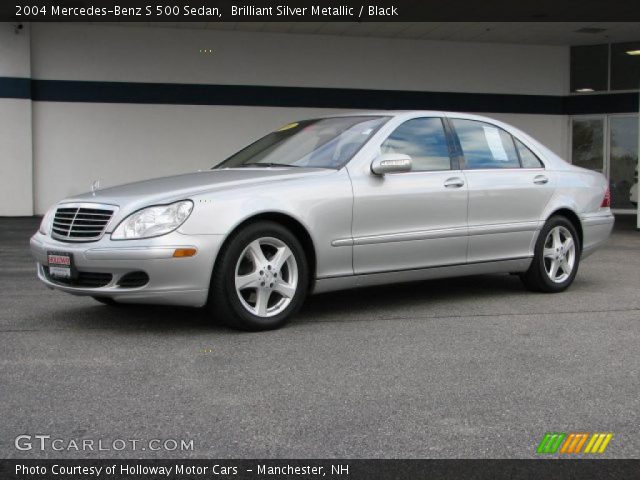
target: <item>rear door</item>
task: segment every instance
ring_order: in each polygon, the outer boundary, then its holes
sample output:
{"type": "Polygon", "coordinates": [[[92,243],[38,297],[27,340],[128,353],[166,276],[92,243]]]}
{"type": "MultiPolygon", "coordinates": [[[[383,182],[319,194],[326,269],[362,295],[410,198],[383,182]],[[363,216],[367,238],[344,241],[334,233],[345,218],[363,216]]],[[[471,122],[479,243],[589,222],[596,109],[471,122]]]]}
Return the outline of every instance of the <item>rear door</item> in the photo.
{"type": "Polygon", "coordinates": [[[454,129],[457,146],[461,149],[463,169],[469,192],[469,203],[468,218],[469,228],[468,263],[527,257],[532,255],[535,235],[541,215],[553,192],[553,175],[544,169],[543,164],[528,147],[501,128],[492,124],[475,120],[450,118],[450,123],[454,129]]]}

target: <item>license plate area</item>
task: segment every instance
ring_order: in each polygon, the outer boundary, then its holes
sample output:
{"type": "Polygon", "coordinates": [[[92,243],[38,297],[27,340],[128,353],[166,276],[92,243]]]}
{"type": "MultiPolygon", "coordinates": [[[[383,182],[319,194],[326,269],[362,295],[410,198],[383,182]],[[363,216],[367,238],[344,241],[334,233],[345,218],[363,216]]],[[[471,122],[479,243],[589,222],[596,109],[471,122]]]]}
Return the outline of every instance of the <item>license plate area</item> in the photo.
{"type": "Polygon", "coordinates": [[[47,261],[49,269],[49,275],[53,278],[65,280],[70,280],[77,277],[77,273],[74,267],[73,257],[72,253],[68,252],[51,251],[47,253],[47,261]]]}

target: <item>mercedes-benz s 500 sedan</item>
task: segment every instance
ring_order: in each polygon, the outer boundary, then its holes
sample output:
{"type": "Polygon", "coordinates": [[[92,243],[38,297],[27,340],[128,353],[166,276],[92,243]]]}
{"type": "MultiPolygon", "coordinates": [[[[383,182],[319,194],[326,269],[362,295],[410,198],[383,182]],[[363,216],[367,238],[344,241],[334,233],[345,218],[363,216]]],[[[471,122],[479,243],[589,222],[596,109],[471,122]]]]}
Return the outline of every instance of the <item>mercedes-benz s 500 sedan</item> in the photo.
{"type": "Polygon", "coordinates": [[[212,316],[240,329],[261,330],[280,327],[299,309],[307,294],[378,284],[487,273],[518,273],[527,288],[543,292],[562,292],[574,281],[580,262],[608,238],[613,225],[607,181],[601,174],[570,165],[522,131],[492,119],[466,114],[425,111],[351,114],[289,123],[248,146],[210,170],[118,186],[64,199],[48,211],[30,243],[40,278],[47,286],[74,294],[91,296],[102,303],[150,303],[208,307],[212,316]]]}

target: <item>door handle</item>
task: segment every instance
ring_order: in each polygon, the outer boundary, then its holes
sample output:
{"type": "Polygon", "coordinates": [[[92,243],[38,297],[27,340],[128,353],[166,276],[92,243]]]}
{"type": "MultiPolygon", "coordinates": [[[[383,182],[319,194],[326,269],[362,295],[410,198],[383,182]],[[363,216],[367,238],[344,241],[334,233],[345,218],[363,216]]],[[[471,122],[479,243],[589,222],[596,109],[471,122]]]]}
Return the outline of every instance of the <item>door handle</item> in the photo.
{"type": "Polygon", "coordinates": [[[448,179],[444,182],[444,186],[447,188],[459,188],[463,186],[464,186],[464,182],[461,178],[455,177],[453,177],[448,179]]]}
{"type": "Polygon", "coordinates": [[[534,177],[533,182],[534,184],[538,184],[540,185],[548,183],[549,179],[544,175],[538,175],[534,177]]]}

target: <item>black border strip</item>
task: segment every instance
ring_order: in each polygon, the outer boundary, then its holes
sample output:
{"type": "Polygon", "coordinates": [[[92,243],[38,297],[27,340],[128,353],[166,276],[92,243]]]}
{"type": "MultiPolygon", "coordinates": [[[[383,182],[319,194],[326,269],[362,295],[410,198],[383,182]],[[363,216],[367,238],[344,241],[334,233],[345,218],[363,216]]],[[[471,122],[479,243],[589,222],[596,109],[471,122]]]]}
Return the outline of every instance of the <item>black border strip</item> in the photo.
{"type": "Polygon", "coordinates": [[[329,108],[399,110],[440,110],[474,112],[566,115],[608,113],[632,113],[638,111],[639,96],[637,92],[568,96],[473,93],[306,87],[156,83],[55,80],[41,80],[11,77],[0,77],[0,98],[17,98],[56,102],[198,105],[329,108]]]}
{"type": "Polygon", "coordinates": [[[31,0],[24,3],[41,7],[36,14],[16,8],[16,3],[6,2],[0,3],[0,20],[5,21],[44,21],[145,22],[156,21],[175,22],[179,21],[212,22],[361,22],[371,21],[380,22],[591,22],[630,22],[640,20],[640,11],[635,0],[615,0],[607,2],[600,0],[538,0],[534,1],[493,0],[481,2],[470,0],[381,0],[374,2],[362,0],[317,0],[306,2],[285,0],[277,3],[270,0],[253,0],[249,2],[238,2],[234,0],[198,0],[190,3],[191,7],[205,6],[219,8],[217,12],[194,14],[179,8],[175,10],[162,8],[159,13],[154,6],[183,6],[184,2],[163,3],[146,0],[128,0],[122,3],[111,0],[55,0],[31,0]],[[268,16],[251,9],[233,14],[232,5],[243,6],[247,4],[256,7],[274,7],[268,16]],[[311,11],[311,5],[326,7],[350,7],[349,12],[344,8],[329,15],[311,11]],[[85,11],[63,12],[53,9],[53,5],[63,7],[85,7],[85,11]],[[117,14],[113,5],[118,3],[123,7],[137,7],[131,12],[117,14]],[[371,5],[388,8],[385,12],[368,10],[371,5]],[[274,5],[288,6],[290,10],[278,12],[274,5]],[[293,7],[306,7],[306,11],[292,12],[293,7]]]}
{"type": "Polygon", "coordinates": [[[458,479],[490,480],[539,479],[559,480],[564,479],[594,480],[607,479],[638,479],[639,459],[616,459],[545,454],[535,459],[299,459],[154,459],[9,459],[0,460],[0,475],[7,480],[17,479],[62,480],[96,478],[94,474],[60,474],[61,467],[67,469],[92,468],[103,467],[99,478],[116,479],[149,480],[158,478],[204,480],[218,476],[211,473],[214,464],[219,472],[221,466],[228,467],[234,473],[219,475],[220,479],[234,477],[239,480],[254,480],[262,478],[341,479],[358,480],[435,479],[439,480],[458,479]],[[258,472],[258,466],[267,467],[308,469],[305,474],[266,475],[258,472]],[[149,474],[144,469],[162,466],[172,469],[168,475],[149,474]],[[177,474],[176,464],[186,467],[202,467],[201,472],[177,474]],[[17,465],[28,468],[39,467],[47,472],[36,475],[23,473],[22,469],[16,470],[17,465]],[[106,468],[115,468],[114,473],[107,473],[106,468]],[[56,474],[52,473],[53,465],[58,465],[56,474]],[[309,467],[323,468],[314,471],[309,467]]]}

